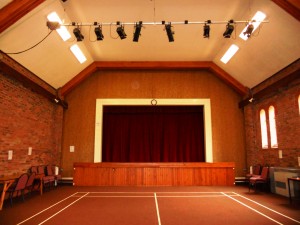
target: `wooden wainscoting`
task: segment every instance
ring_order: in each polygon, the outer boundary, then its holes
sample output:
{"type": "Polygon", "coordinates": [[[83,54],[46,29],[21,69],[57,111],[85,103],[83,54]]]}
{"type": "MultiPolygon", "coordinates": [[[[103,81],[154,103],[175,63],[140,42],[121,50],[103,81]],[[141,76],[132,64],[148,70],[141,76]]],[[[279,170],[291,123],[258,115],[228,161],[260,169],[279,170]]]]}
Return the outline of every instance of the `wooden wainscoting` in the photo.
{"type": "Polygon", "coordinates": [[[235,163],[231,162],[219,162],[217,163],[74,163],[74,168],[73,181],[75,186],[207,186],[211,185],[216,186],[229,186],[234,185],[235,179],[235,163]]]}

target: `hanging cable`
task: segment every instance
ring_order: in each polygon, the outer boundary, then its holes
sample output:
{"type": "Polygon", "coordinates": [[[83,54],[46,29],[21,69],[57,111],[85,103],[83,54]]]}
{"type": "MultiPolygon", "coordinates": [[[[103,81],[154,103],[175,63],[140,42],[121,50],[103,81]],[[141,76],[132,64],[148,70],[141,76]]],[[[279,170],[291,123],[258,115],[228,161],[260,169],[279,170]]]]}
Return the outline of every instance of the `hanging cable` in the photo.
{"type": "Polygon", "coordinates": [[[40,41],[36,44],[29,48],[22,51],[16,52],[9,52],[11,53],[4,52],[4,53],[9,55],[10,54],[20,54],[30,50],[34,48],[40,44],[51,34],[53,30],[49,30],[51,31],[40,41]]]}

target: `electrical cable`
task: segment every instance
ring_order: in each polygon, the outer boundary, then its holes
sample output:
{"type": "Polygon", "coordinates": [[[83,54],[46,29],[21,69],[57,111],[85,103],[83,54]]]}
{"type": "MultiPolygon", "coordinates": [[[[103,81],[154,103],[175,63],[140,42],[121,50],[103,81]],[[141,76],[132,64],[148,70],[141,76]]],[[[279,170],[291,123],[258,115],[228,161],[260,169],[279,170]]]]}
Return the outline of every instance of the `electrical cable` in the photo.
{"type": "Polygon", "coordinates": [[[30,50],[34,48],[40,44],[51,34],[53,30],[51,30],[43,39],[36,44],[29,48],[22,51],[16,52],[9,52],[11,53],[3,52],[8,55],[11,54],[20,54],[30,50]]]}

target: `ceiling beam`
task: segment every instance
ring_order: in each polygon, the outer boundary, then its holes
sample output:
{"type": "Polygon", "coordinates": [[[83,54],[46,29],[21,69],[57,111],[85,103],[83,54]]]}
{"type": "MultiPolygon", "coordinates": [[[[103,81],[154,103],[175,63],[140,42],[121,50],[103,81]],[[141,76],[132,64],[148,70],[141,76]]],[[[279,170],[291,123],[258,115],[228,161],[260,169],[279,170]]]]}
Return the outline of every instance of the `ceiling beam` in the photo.
{"type": "Polygon", "coordinates": [[[51,101],[56,103],[64,107],[64,108],[68,108],[68,104],[66,102],[59,98],[57,90],[53,87],[40,78],[20,64],[6,54],[1,51],[0,52],[0,72],[2,72],[8,76],[13,78],[17,80],[25,87],[45,97],[51,101]]]}
{"type": "Polygon", "coordinates": [[[297,83],[296,79],[300,80],[300,59],[298,59],[292,63],[275,74],[251,89],[248,96],[243,99],[244,100],[239,103],[239,107],[242,108],[249,104],[250,104],[250,100],[254,103],[279,91],[283,88],[288,87],[293,82],[297,83]]]}
{"type": "Polygon", "coordinates": [[[45,1],[46,0],[14,0],[5,6],[1,9],[0,10],[0,33],[1,33],[20,19],[32,10],[45,1]]]}
{"type": "Polygon", "coordinates": [[[64,96],[68,93],[93,73],[97,71],[105,70],[124,69],[128,69],[132,70],[136,69],[149,70],[157,70],[178,69],[176,70],[183,69],[181,70],[188,69],[196,69],[194,70],[204,69],[208,70],[212,72],[220,79],[230,86],[242,96],[244,96],[249,93],[249,89],[240,83],[219,67],[212,62],[198,62],[194,61],[184,62],[173,62],[175,61],[169,62],[165,61],[157,62],[140,62],[142,61],[129,62],[125,61],[121,62],[109,61],[104,62],[94,62],[87,67],[67,83],[60,89],[60,95],[64,96]]]}
{"type": "Polygon", "coordinates": [[[300,3],[296,1],[278,0],[271,0],[275,3],[291,15],[299,21],[300,21],[300,3]]]}

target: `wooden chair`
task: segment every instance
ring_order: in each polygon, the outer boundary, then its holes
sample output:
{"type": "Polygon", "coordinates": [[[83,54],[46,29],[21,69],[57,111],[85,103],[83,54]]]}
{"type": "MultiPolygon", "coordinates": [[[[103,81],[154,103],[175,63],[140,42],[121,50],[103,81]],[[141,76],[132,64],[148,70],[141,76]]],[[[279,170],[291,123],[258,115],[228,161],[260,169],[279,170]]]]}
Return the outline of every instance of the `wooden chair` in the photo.
{"type": "Polygon", "coordinates": [[[12,207],[12,199],[14,195],[15,191],[16,193],[16,197],[21,193],[23,201],[24,201],[24,191],[26,187],[26,184],[28,180],[28,175],[29,174],[25,173],[18,178],[14,186],[13,184],[7,191],[8,194],[9,192],[10,203],[12,207]]]}
{"type": "Polygon", "coordinates": [[[269,167],[263,167],[262,170],[261,174],[258,176],[254,176],[249,179],[249,193],[252,186],[253,187],[255,192],[256,190],[257,183],[258,184],[263,184],[267,185],[269,180],[268,177],[269,179],[269,167]]]}

